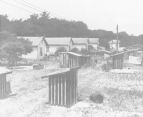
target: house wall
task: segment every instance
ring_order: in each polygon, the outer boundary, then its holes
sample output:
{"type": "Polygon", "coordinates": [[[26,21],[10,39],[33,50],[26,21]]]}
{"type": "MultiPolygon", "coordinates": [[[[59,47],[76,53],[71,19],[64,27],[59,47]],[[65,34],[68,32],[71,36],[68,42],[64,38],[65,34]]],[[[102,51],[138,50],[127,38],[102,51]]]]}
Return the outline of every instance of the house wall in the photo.
{"type": "MultiPolygon", "coordinates": [[[[109,43],[110,49],[117,49],[116,44],[117,43],[111,43],[110,45],[109,43]]],[[[119,49],[119,45],[118,43],[118,47],[119,49]]]]}
{"type": "Polygon", "coordinates": [[[71,49],[74,48],[79,48],[77,49],[81,50],[81,48],[85,48],[86,50],[87,46],[88,45],[81,44],[83,45],[74,45],[74,43],[71,47],[71,49]]]}
{"type": "Polygon", "coordinates": [[[43,59],[47,51],[47,47],[45,41],[43,40],[42,39],[38,46],[37,54],[37,58],[38,60],[43,59]]]}
{"type": "Polygon", "coordinates": [[[33,51],[32,52],[27,54],[28,55],[22,55],[22,58],[30,59],[35,60],[37,59],[37,54],[38,50],[37,52],[37,47],[33,46],[35,47],[32,47],[33,51]]]}
{"type": "Polygon", "coordinates": [[[88,44],[91,45],[97,50],[98,44],[88,44]]]}
{"type": "Polygon", "coordinates": [[[68,51],[72,49],[73,43],[71,38],[68,48],[68,51]]]}
{"type": "Polygon", "coordinates": [[[67,45],[49,45],[48,48],[47,55],[52,54],[54,54],[56,51],[58,47],[65,47],[67,50],[68,52],[69,46],[67,45]]]}

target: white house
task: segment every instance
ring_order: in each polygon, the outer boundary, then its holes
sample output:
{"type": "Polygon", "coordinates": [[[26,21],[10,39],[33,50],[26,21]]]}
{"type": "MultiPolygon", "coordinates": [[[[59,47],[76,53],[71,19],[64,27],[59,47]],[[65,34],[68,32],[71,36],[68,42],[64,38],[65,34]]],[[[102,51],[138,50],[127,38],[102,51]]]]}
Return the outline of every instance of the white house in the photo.
{"type": "Polygon", "coordinates": [[[22,58],[31,59],[38,60],[43,59],[47,51],[47,44],[44,38],[42,37],[18,37],[20,40],[20,38],[27,39],[32,42],[32,47],[33,51],[30,53],[26,55],[22,55],[22,58]]]}
{"type": "Polygon", "coordinates": [[[47,37],[49,38],[45,38],[45,40],[47,43],[47,54],[51,54],[56,52],[57,48],[61,47],[65,47],[68,52],[70,48],[70,47],[69,43],[70,44],[71,37],[63,37],[51,38],[47,37]]]}
{"type": "Polygon", "coordinates": [[[99,38],[88,38],[88,46],[91,45],[96,49],[94,50],[97,50],[99,45],[99,38]]]}
{"type": "Polygon", "coordinates": [[[116,41],[118,40],[112,40],[108,42],[110,47],[110,49],[118,50],[117,49],[117,45],[119,49],[120,44],[120,40],[116,41]],[[118,41],[118,46],[117,44],[118,41]]]}
{"type": "Polygon", "coordinates": [[[79,48],[77,49],[81,50],[81,48],[85,48],[86,50],[88,47],[88,38],[72,38],[70,42],[70,49],[75,48],[79,48]]]}
{"type": "Polygon", "coordinates": [[[56,52],[57,48],[61,47],[65,47],[67,51],[71,50],[71,49],[76,47],[76,48],[80,49],[83,48],[88,49],[88,46],[91,45],[95,48],[97,48],[99,44],[98,39],[99,38],[79,38],[63,37],[54,37],[56,38],[52,37],[51,38],[47,37],[49,38],[41,37],[19,37],[17,38],[22,38],[27,39],[32,42],[32,46],[33,50],[30,54],[24,55],[22,55],[23,58],[39,60],[43,59],[46,56],[44,55],[54,54],[56,52]]]}

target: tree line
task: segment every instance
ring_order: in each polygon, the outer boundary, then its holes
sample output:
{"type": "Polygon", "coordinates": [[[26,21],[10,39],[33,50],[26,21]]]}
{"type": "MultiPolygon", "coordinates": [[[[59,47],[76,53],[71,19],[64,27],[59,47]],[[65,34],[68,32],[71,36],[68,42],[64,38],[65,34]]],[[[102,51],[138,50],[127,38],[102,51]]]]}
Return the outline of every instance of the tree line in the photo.
{"type": "MultiPolygon", "coordinates": [[[[101,46],[107,47],[110,40],[115,39],[117,38],[117,34],[112,32],[113,31],[108,31],[101,29],[96,30],[92,30],[88,29],[88,27],[84,22],[80,21],[69,21],[62,19],[55,18],[51,18],[50,15],[45,12],[44,12],[40,14],[34,14],[30,15],[30,17],[24,20],[22,19],[17,19],[9,20],[7,15],[2,15],[1,20],[1,30],[3,31],[7,31],[18,36],[36,36],[55,37],[77,37],[86,38],[84,37],[93,38],[99,38],[99,42],[101,46]]],[[[139,35],[140,36],[129,35],[125,32],[120,32],[118,35],[120,41],[121,39],[121,46],[129,46],[141,43],[143,43],[143,34],[139,35]]]]}

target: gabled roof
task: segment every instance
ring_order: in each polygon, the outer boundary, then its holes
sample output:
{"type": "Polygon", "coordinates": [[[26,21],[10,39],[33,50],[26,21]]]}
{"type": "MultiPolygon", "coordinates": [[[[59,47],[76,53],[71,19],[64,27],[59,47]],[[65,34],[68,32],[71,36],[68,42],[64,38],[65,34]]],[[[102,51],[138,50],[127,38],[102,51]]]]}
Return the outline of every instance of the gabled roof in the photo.
{"type": "Polygon", "coordinates": [[[50,37],[46,38],[45,39],[48,45],[69,45],[71,38],[72,37],[59,37],[53,38],[55,37],[51,38],[53,37],[49,38],[50,37]]]}
{"type": "MultiPolygon", "coordinates": [[[[115,45],[117,42],[117,40],[112,40],[107,43],[112,44],[114,43],[115,45]]],[[[118,43],[120,43],[120,40],[118,40],[118,43]]]]}
{"type": "Polygon", "coordinates": [[[95,44],[99,43],[99,38],[88,38],[89,45],[90,44],[95,44]]]}
{"type": "Polygon", "coordinates": [[[72,38],[73,43],[76,44],[87,44],[88,42],[88,38],[72,38]]]}
{"type": "Polygon", "coordinates": [[[43,38],[44,37],[16,37],[20,39],[21,38],[27,39],[32,42],[32,46],[38,46],[43,38]]]}

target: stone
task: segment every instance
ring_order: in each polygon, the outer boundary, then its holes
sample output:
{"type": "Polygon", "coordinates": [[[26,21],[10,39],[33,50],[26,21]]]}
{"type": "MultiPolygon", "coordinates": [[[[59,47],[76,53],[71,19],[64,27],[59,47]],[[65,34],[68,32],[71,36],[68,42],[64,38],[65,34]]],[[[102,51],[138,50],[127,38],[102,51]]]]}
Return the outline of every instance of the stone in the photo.
{"type": "Polygon", "coordinates": [[[90,95],[90,99],[92,102],[100,104],[103,103],[104,97],[101,93],[97,92],[99,93],[94,93],[90,95]]]}

